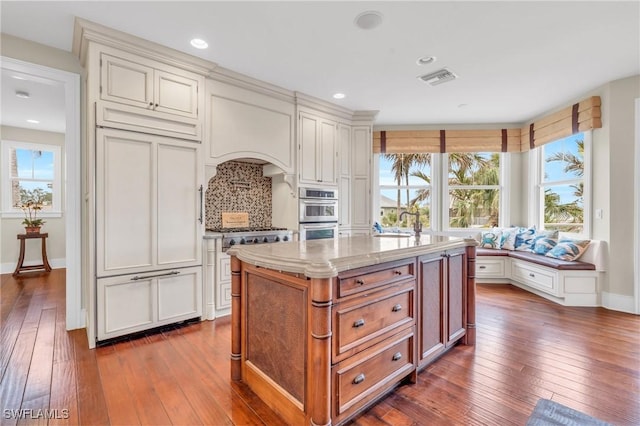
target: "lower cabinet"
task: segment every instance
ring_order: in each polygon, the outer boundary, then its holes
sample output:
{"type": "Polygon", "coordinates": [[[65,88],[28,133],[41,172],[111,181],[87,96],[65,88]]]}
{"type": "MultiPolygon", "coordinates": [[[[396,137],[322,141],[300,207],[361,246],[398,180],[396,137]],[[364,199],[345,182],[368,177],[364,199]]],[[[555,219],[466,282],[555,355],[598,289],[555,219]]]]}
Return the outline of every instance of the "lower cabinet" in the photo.
{"type": "Polygon", "coordinates": [[[121,276],[97,279],[97,309],[98,341],[202,316],[202,267],[193,267],[121,276]]]}
{"type": "Polygon", "coordinates": [[[418,299],[419,303],[418,312],[419,333],[418,340],[418,366],[423,367],[432,361],[446,350],[450,346],[464,336],[466,320],[465,316],[466,296],[465,290],[466,264],[466,255],[464,249],[439,254],[427,255],[419,258],[418,263],[420,281],[418,285],[418,299]]]}

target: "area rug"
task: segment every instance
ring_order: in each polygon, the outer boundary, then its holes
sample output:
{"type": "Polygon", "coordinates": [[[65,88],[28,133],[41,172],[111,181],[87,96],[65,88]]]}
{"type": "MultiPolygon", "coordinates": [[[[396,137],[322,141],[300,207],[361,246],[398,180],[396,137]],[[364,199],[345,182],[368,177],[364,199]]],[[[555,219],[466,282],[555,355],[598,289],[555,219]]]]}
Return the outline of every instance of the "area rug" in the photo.
{"type": "Polygon", "coordinates": [[[528,426],[550,426],[554,425],[577,426],[614,426],[608,423],[547,399],[540,399],[534,409],[526,424],[528,426]]]}

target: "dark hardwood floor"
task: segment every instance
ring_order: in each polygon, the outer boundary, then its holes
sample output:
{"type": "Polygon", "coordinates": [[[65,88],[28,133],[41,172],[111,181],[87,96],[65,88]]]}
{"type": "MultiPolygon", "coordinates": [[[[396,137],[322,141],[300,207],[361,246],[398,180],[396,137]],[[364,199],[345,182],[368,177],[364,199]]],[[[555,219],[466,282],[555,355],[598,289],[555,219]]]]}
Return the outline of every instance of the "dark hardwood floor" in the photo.
{"type": "MultiPolygon", "coordinates": [[[[1,276],[1,288],[0,421],[4,424],[158,425],[163,424],[197,425],[225,425],[282,424],[281,420],[246,387],[229,381],[230,325],[226,318],[173,328],[164,332],[88,350],[85,330],[65,331],[65,270],[55,270],[49,274],[32,273],[28,277],[15,279],[9,274],[1,276]]],[[[477,334],[478,344],[474,347],[458,346],[421,373],[417,385],[404,385],[352,422],[358,425],[524,425],[538,399],[547,398],[617,425],[640,425],[640,317],[596,308],[568,308],[557,305],[509,285],[478,285],[477,334]]]]}

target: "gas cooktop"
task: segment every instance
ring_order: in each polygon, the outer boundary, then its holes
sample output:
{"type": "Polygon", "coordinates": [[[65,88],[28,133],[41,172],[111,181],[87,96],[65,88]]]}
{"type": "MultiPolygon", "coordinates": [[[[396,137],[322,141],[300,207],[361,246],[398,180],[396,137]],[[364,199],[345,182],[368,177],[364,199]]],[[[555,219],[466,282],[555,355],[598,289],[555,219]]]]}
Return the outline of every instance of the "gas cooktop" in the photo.
{"type": "Polygon", "coordinates": [[[288,228],[272,227],[236,227],[232,228],[227,228],[207,229],[207,231],[223,233],[244,233],[263,232],[288,231],[288,228]]]}

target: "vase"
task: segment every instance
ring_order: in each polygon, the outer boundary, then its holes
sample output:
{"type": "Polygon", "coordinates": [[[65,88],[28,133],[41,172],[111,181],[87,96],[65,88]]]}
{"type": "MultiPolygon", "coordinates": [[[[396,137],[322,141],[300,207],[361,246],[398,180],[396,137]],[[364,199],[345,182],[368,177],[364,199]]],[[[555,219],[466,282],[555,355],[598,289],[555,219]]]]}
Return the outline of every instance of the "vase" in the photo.
{"type": "Polygon", "coordinates": [[[41,226],[26,226],[25,229],[26,233],[29,234],[36,234],[40,233],[41,226]]]}

